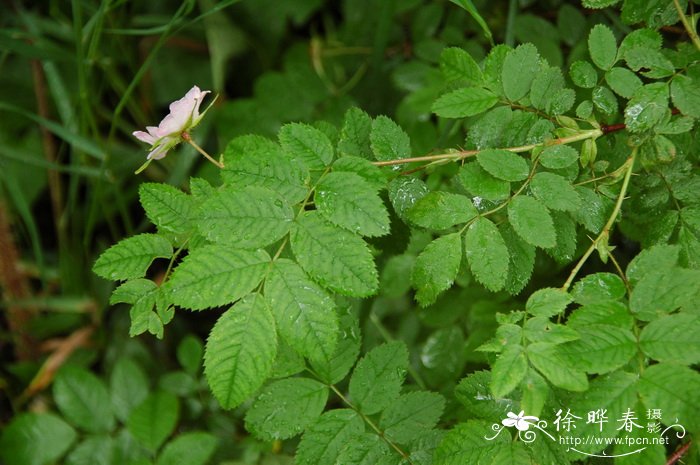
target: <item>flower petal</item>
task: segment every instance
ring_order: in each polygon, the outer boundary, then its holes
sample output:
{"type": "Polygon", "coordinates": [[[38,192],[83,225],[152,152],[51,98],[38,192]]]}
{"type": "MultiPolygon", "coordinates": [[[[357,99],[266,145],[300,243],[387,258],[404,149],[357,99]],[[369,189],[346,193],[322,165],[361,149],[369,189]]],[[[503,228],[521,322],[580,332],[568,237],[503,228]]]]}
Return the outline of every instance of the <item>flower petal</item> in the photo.
{"type": "Polygon", "coordinates": [[[153,145],[156,141],[156,137],[153,135],[149,133],[141,131],[133,131],[132,135],[143,142],[153,145]]]}

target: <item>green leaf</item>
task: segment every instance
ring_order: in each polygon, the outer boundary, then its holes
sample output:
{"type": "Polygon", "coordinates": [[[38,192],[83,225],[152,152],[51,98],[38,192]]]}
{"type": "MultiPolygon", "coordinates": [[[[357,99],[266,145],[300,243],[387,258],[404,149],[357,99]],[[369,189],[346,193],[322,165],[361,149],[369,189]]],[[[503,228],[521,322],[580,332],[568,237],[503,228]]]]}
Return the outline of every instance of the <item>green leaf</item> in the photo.
{"type": "Polygon", "coordinates": [[[367,159],[372,159],[373,157],[370,145],[370,135],[372,123],[372,118],[366,113],[357,107],[352,107],[346,112],[343,125],[337,147],[338,152],[341,157],[345,156],[360,157],[367,159]]]}
{"type": "Polygon", "coordinates": [[[537,247],[546,248],[550,248],[556,246],[556,232],[554,228],[553,222],[548,210],[544,205],[532,197],[521,195],[512,199],[508,206],[508,219],[514,230],[527,242],[537,247]]]}
{"type": "Polygon", "coordinates": [[[563,177],[552,173],[544,172],[539,172],[532,178],[530,186],[535,197],[541,201],[547,207],[553,210],[568,211],[576,211],[580,206],[580,198],[571,183],[563,177]]]}
{"type": "Polygon", "coordinates": [[[307,277],[300,267],[290,260],[278,259],[271,269],[265,285],[265,295],[272,309],[279,335],[293,348],[301,354],[312,359],[321,360],[331,357],[336,347],[338,328],[338,319],[333,301],[327,293],[307,277]]]}
{"type": "Polygon", "coordinates": [[[402,395],[383,412],[379,422],[379,427],[384,431],[384,435],[391,440],[401,444],[407,444],[429,431],[434,427],[442,414],[445,404],[445,399],[440,394],[429,392],[418,391],[402,395]]]}
{"type": "Polygon", "coordinates": [[[643,84],[637,75],[628,69],[619,67],[615,67],[606,72],[605,77],[606,82],[614,92],[623,97],[629,99],[643,84]]]}
{"type": "Polygon", "coordinates": [[[115,463],[115,443],[111,436],[102,434],[104,435],[90,435],[74,448],[65,460],[65,465],[110,465],[115,463]]]}
{"type": "Polygon", "coordinates": [[[581,224],[589,231],[596,234],[601,231],[607,219],[608,211],[600,196],[592,189],[577,185],[576,190],[581,200],[581,208],[577,211],[572,213],[577,222],[581,224]]]}
{"type": "MultiPolygon", "coordinates": [[[[657,31],[650,28],[641,28],[632,31],[623,38],[619,48],[618,55],[623,58],[629,50],[635,47],[642,47],[654,50],[660,50],[662,43],[662,35],[657,31]]],[[[632,5],[633,3],[629,0],[627,1],[632,5]]]]}
{"type": "Polygon", "coordinates": [[[262,280],[270,262],[270,256],[263,250],[251,251],[216,245],[209,245],[194,250],[176,267],[168,284],[175,304],[187,308],[198,310],[229,304],[239,299],[253,290],[262,280]]]}
{"type": "Polygon", "coordinates": [[[617,45],[615,37],[610,29],[606,26],[602,24],[598,24],[594,26],[589,35],[588,42],[588,46],[591,58],[595,65],[604,70],[609,70],[615,63],[617,55],[617,45]]]}
{"type": "Polygon", "coordinates": [[[489,149],[480,151],[477,155],[477,161],[482,168],[495,177],[507,181],[521,181],[527,178],[529,174],[529,167],[527,161],[523,158],[512,152],[501,149],[489,149]]]}
{"type": "Polygon", "coordinates": [[[528,283],[533,272],[535,261],[535,247],[529,244],[520,237],[513,229],[511,225],[506,222],[500,226],[500,231],[508,250],[509,262],[505,288],[511,295],[518,295],[528,283]]]}
{"type": "Polygon", "coordinates": [[[110,378],[110,386],[111,406],[118,419],[124,422],[127,420],[131,411],[147,397],[149,390],[148,379],[145,373],[141,367],[131,359],[126,357],[121,357],[116,363],[112,371],[110,378]]]}
{"type": "Polygon", "coordinates": [[[617,99],[611,90],[604,86],[597,86],[592,93],[592,100],[595,107],[598,111],[604,114],[609,115],[617,114],[618,110],[618,103],[617,99]]]}
{"type": "Polygon", "coordinates": [[[544,149],[540,155],[539,160],[540,164],[545,167],[551,169],[560,169],[568,167],[577,162],[579,158],[578,152],[573,148],[567,145],[552,145],[544,149]]]}
{"type": "Polygon", "coordinates": [[[468,87],[455,90],[447,93],[439,97],[433,104],[431,108],[433,112],[442,117],[449,118],[460,118],[477,115],[484,112],[495,105],[498,101],[498,97],[493,93],[486,89],[474,87],[468,87]]]}
{"type": "Polygon", "coordinates": [[[465,359],[463,351],[465,347],[465,340],[463,332],[458,325],[450,325],[450,326],[434,331],[426,340],[421,349],[420,354],[420,360],[423,366],[427,369],[428,380],[432,385],[440,386],[456,378],[462,371],[464,365],[465,359]]]}
{"type": "Polygon", "coordinates": [[[318,184],[315,190],[314,202],[319,212],[329,221],[353,232],[365,236],[381,236],[389,233],[389,215],[381,199],[370,185],[360,176],[354,173],[346,172],[333,172],[324,176],[318,184]]]}
{"type": "Polygon", "coordinates": [[[386,116],[380,115],[373,121],[370,136],[371,149],[376,159],[382,161],[392,160],[406,158],[411,156],[411,148],[409,136],[392,120],[386,116]]]}
{"type": "Polygon", "coordinates": [[[563,313],[568,305],[572,301],[572,297],[566,292],[558,288],[542,288],[533,293],[528,299],[526,305],[526,311],[534,316],[551,317],[563,313]]]}
{"type": "Polygon", "coordinates": [[[248,296],[229,309],[218,319],[211,332],[207,341],[205,353],[205,374],[212,392],[222,406],[227,409],[236,407],[256,391],[270,375],[277,351],[277,339],[275,335],[275,323],[267,303],[259,294],[253,294],[248,296]]]}
{"type": "Polygon", "coordinates": [[[507,463],[514,465],[528,465],[532,464],[532,460],[525,447],[523,442],[516,442],[514,441],[495,450],[493,455],[491,464],[494,465],[507,463]]]}
{"type": "Polygon", "coordinates": [[[555,211],[551,213],[556,233],[556,247],[547,249],[546,252],[560,264],[567,264],[573,261],[577,247],[577,239],[576,226],[574,221],[569,214],[555,211]]]}
{"type": "Polygon", "coordinates": [[[411,284],[405,277],[410,274],[415,262],[415,256],[410,254],[403,254],[390,257],[385,263],[380,276],[380,291],[381,295],[392,298],[400,297],[409,291],[411,284]]]}
{"type": "Polygon", "coordinates": [[[568,357],[574,366],[589,373],[601,374],[610,372],[622,367],[637,353],[637,343],[634,334],[628,329],[623,329],[618,326],[599,324],[576,328],[580,336],[578,340],[560,345],[558,349],[560,353],[568,357]]]}
{"type": "Polygon", "coordinates": [[[357,297],[366,297],[376,292],[378,285],[377,273],[372,256],[366,244],[359,236],[330,224],[317,213],[313,212],[308,212],[301,215],[294,224],[290,237],[293,252],[302,268],[316,281],[323,286],[341,294],[357,297]]]}
{"type": "Polygon", "coordinates": [[[633,47],[625,52],[625,59],[629,68],[639,73],[648,78],[663,78],[673,76],[675,68],[673,64],[664,54],[657,50],[646,47],[633,47]]]}
{"type": "Polygon", "coordinates": [[[409,209],[421,198],[427,194],[429,190],[425,182],[418,178],[413,177],[399,176],[391,181],[388,186],[389,198],[397,215],[406,222],[406,215],[409,209]]]}
{"type": "Polygon", "coordinates": [[[602,324],[607,324],[617,326],[623,328],[632,328],[634,321],[625,303],[613,301],[602,301],[592,304],[585,305],[575,310],[568,318],[567,325],[575,329],[591,325],[602,324]]]}
{"type": "Polygon", "coordinates": [[[582,305],[601,303],[613,300],[621,300],[626,295],[626,287],[621,278],[614,274],[602,272],[587,275],[576,283],[571,292],[574,301],[582,305]]]}
{"type": "Polygon", "coordinates": [[[466,422],[458,424],[448,432],[436,450],[434,456],[434,465],[457,465],[491,463],[491,459],[499,448],[503,447],[512,441],[510,435],[502,434],[497,435],[491,441],[484,439],[493,437],[494,433],[491,427],[493,421],[480,421],[470,420],[466,422]]]}
{"type": "Polygon", "coordinates": [[[335,463],[346,465],[389,465],[391,459],[393,458],[386,442],[376,434],[368,433],[362,433],[349,440],[342,449],[335,463]]]}
{"type": "Polygon", "coordinates": [[[642,250],[628,265],[625,273],[631,285],[635,285],[646,275],[656,271],[669,271],[677,265],[681,250],[679,246],[662,244],[653,246],[647,249],[642,250]]]}
{"type": "Polygon", "coordinates": [[[488,420],[494,418],[498,418],[506,415],[509,406],[490,394],[490,387],[492,376],[491,371],[475,371],[463,378],[457,386],[454,391],[456,399],[462,404],[470,417],[488,420]]]}
{"type": "Polygon", "coordinates": [[[461,262],[462,252],[461,237],[459,233],[454,233],[437,238],[427,246],[416,259],[411,276],[411,281],[417,290],[416,299],[420,305],[424,307],[434,303],[439,294],[451,287],[458,272],[461,262]]]}
{"type": "Polygon", "coordinates": [[[523,336],[530,342],[543,342],[555,344],[561,344],[567,342],[574,341],[580,338],[579,332],[574,329],[564,325],[553,323],[549,317],[539,316],[528,318],[523,325],[523,336]]]}
{"type": "Polygon", "coordinates": [[[495,225],[489,220],[485,218],[480,218],[467,228],[465,236],[465,252],[467,260],[476,279],[488,289],[495,292],[503,288],[505,284],[509,265],[509,253],[503,238],[495,225]]]}
{"type": "Polygon", "coordinates": [[[660,270],[647,274],[639,281],[633,290],[630,299],[630,308],[636,318],[646,321],[650,321],[685,306],[695,305],[698,286],[700,279],[700,271],[677,268],[669,270],[660,270]]]}
{"type": "Polygon", "coordinates": [[[462,195],[441,191],[433,191],[420,199],[415,203],[407,213],[407,217],[412,223],[425,228],[437,230],[443,230],[455,225],[466,223],[477,215],[477,211],[470,199],[462,195]]]}
{"type": "Polygon", "coordinates": [[[191,230],[193,226],[191,222],[193,202],[191,197],[172,186],[166,184],[154,183],[144,183],[139,186],[139,199],[149,219],[161,230],[178,234],[182,234],[191,230]]]}
{"type": "Polygon", "coordinates": [[[278,339],[278,348],[276,358],[270,378],[285,378],[299,373],[305,369],[306,365],[304,358],[296,351],[289,346],[283,339],[278,339]]]}
{"type": "Polygon", "coordinates": [[[178,345],[176,353],[177,359],[180,365],[183,367],[184,371],[193,376],[197,374],[201,366],[204,348],[202,343],[198,337],[188,334],[182,339],[178,345]]]}
{"type": "Polygon", "coordinates": [[[532,83],[540,67],[540,57],[535,46],[528,43],[519,46],[507,54],[503,63],[501,75],[505,96],[511,101],[518,101],[527,95],[530,89],[532,83]]]}
{"type": "Polygon", "coordinates": [[[367,353],[357,364],[350,379],[349,392],[354,405],[365,415],[369,415],[379,412],[394,402],[398,396],[408,367],[408,350],[403,342],[397,341],[378,346],[367,353]]]}
{"type": "Polygon", "coordinates": [[[142,445],[152,452],[155,452],[172,433],[177,425],[179,414],[179,404],[177,398],[172,394],[167,392],[159,391],[151,394],[131,412],[126,426],[130,434],[142,445]]]}
{"type": "Polygon", "coordinates": [[[530,99],[533,107],[550,112],[555,99],[554,98],[564,87],[565,82],[561,70],[557,67],[549,67],[538,72],[532,83],[530,91],[530,99]]]}
{"type": "Polygon", "coordinates": [[[598,76],[594,67],[588,61],[576,61],[571,65],[570,72],[571,79],[575,85],[579,87],[592,89],[597,84],[598,76]]]}
{"type": "Polygon", "coordinates": [[[387,182],[387,178],[380,168],[374,165],[366,159],[352,156],[343,156],[334,162],[332,166],[333,172],[352,173],[361,177],[375,192],[386,188],[387,182]]]}
{"type": "Polygon", "coordinates": [[[110,304],[125,303],[134,305],[130,310],[131,324],[129,333],[132,337],[147,331],[151,332],[158,337],[162,337],[163,323],[153,310],[161,294],[162,290],[152,281],[145,279],[134,279],[124,283],[114,290],[110,298],[110,304]]]}
{"type": "Polygon", "coordinates": [[[265,441],[270,441],[290,438],[302,432],[319,418],[325,407],[329,392],[328,387],[317,381],[306,378],[289,378],[272,383],[262,391],[246,414],[246,429],[265,441]]]}
{"type": "Polygon", "coordinates": [[[104,278],[114,280],[124,280],[143,277],[155,258],[170,258],[173,252],[171,245],[164,237],[154,234],[140,234],[122,240],[102,253],[95,263],[93,269],[96,274],[104,278]]]}
{"type": "Polygon", "coordinates": [[[321,360],[310,359],[309,361],[314,370],[322,381],[326,383],[333,384],[340,382],[348,373],[357,359],[360,350],[361,340],[361,335],[357,317],[349,311],[342,312],[339,318],[339,335],[335,350],[332,355],[325,357],[321,360]]]}
{"type": "Polygon", "coordinates": [[[224,152],[225,167],[221,172],[224,183],[238,188],[242,188],[250,186],[265,187],[275,191],[291,204],[301,202],[308,193],[309,174],[303,167],[301,162],[292,159],[284,153],[278,144],[264,137],[249,135],[233,139],[227,146],[224,152]]]}
{"type": "Polygon", "coordinates": [[[109,407],[110,403],[110,396],[104,383],[88,370],[75,366],[64,366],[57,374],[53,387],[54,399],[59,409],[66,419],[76,426],[91,433],[104,432],[109,432],[115,427],[115,421],[113,413],[109,407]]]}
{"type": "Polygon", "coordinates": [[[593,102],[590,100],[585,100],[580,102],[576,109],[576,116],[581,119],[588,119],[591,117],[593,110],[593,102]]]}
{"type": "Polygon", "coordinates": [[[215,453],[217,449],[219,441],[216,436],[205,432],[188,432],[179,435],[172,441],[166,444],[158,458],[157,465],[205,465],[215,453]]]}
{"type": "Polygon", "coordinates": [[[211,241],[234,246],[240,248],[256,248],[266,246],[275,242],[288,233],[295,215],[290,206],[275,192],[266,188],[248,187],[241,190],[221,190],[209,198],[201,205],[198,225],[202,235],[211,241]]]}
{"type": "Polygon", "coordinates": [[[468,52],[460,48],[454,47],[447,47],[442,50],[440,57],[440,69],[447,82],[454,81],[463,81],[470,85],[478,85],[482,82],[483,78],[481,70],[476,62],[468,52]]]}
{"type": "Polygon", "coordinates": [[[526,375],[528,368],[528,362],[523,347],[520,345],[513,344],[506,347],[501,353],[493,365],[491,378],[490,389],[494,397],[499,398],[503,398],[513,391],[520,383],[526,375]]]}
{"type": "Polygon", "coordinates": [[[658,82],[645,85],[636,90],[625,108],[625,123],[628,130],[632,132],[642,132],[650,129],[661,122],[668,109],[668,96],[669,92],[668,83],[658,82]]]}
{"type": "Polygon", "coordinates": [[[57,462],[73,444],[77,436],[76,432],[70,426],[57,416],[49,413],[25,413],[17,414],[5,427],[0,438],[0,456],[5,464],[20,465],[46,465],[57,462]]]}
{"type": "Polygon", "coordinates": [[[283,126],[279,132],[279,140],[283,150],[293,159],[301,161],[309,170],[321,170],[327,166],[332,162],[334,155],[334,151],[331,142],[325,134],[319,130],[306,124],[300,123],[290,123],[283,126]]]}
{"type": "MultiPolygon", "coordinates": [[[[521,383],[521,390],[522,394],[521,401],[521,408],[529,414],[535,416],[539,416],[543,410],[545,404],[552,391],[544,378],[534,370],[528,370],[528,374],[521,383]]],[[[538,451],[538,456],[542,457],[543,460],[547,460],[546,456],[552,454],[545,446],[544,451],[538,451]]],[[[561,461],[555,461],[551,463],[558,463],[561,461]]]]}
{"type": "MultiPolygon", "coordinates": [[[[571,434],[577,438],[585,438],[591,435],[595,437],[607,437],[614,438],[620,433],[618,421],[626,411],[634,406],[637,402],[637,388],[639,380],[639,375],[619,370],[609,374],[596,377],[591,382],[587,392],[573,396],[571,400],[562,410],[561,415],[565,415],[568,408],[573,414],[583,418],[576,421],[576,428],[571,428],[571,434]],[[609,421],[601,423],[587,423],[586,412],[599,410],[605,411],[609,421]]],[[[600,452],[607,447],[603,444],[586,444],[586,440],[582,439],[581,445],[578,449],[588,453],[600,452]]],[[[575,460],[579,458],[581,454],[576,454],[575,460]]]]}
{"type": "Polygon", "coordinates": [[[579,392],[588,389],[588,381],[584,372],[579,370],[565,358],[559,349],[560,346],[547,343],[537,343],[527,346],[527,357],[531,364],[552,384],[557,387],[571,391],[575,391],[579,392]]]}
{"type": "Polygon", "coordinates": [[[700,332],[700,316],[689,313],[679,313],[662,317],[649,323],[641,332],[639,339],[641,350],[648,356],[655,360],[663,362],[672,362],[690,365],[700,363],[700,347],[697,343],[697,336],[700,332]]]}
{"type": "MultiPolygon", "coordinates": [[[[700,118],[700,88],[700,80],[680,74],[675,76],[671,82],[670,91],[673,104],[680,110],[682,114],[696,118],[700,118]]],[[[699,72],[697,77],[700,78],[699,72]]]]}
{"type": "Polygon", "coordinates": [[[660,409],[662,413],[662,422],[667,425],[680,424],[688,431],[700,431],[700,374],[688,367],[669,363],[660,363],[646,368],[639,381],[639,394],[645,406],[649,409],[660,409]]]}
{"type": "Polygon", "coordinates": [[[334,409],[323,414],[304,434],[298,446],[295,461],[296,465],[335,465],[339,455],[346,444],[364,432],[364,423],[361,417],[354,410],[346,409],[334,409]]]}
{"type": "Polygon", "coordinates": [[[462,186],[472,195],[484,199],[493,201],[506,199],[510,194],[510,183],[494,177],[487,172],[476,162],[472,162],[464,165],[460,168],[457,177],[462,186]]]}

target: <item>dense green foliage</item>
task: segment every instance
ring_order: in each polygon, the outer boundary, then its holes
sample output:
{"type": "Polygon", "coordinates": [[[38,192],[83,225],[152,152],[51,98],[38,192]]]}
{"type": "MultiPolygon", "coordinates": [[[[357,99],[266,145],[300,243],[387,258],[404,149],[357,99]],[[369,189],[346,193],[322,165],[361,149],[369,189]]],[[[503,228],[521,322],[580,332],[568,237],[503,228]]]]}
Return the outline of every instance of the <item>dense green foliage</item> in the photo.
{"type": "MultiPolygon", "coordinates": [[[[256,79],[250,96],[216,105],[191,137],[199,140],[214,129],[221,145],[222,170],[208,164],[194,171],[194,150],[182,147],[148,167],[139,186],[130,172],[143,161],[130,150],[116,163],[105,147],[125,127],[118,114],[128,108],[136,122],[144,118],[134,101],[122,97],[106,138],[97,141],[99,106],[84,114],[85,135],[3,102],[0,109],[28,116],[68,143],[73,161],[62,169],[74,184],[75,210],[79,188],[94,189],[96,199],[73,221],[89,225],[69,241],[57,224],[58,256],[42,256],[27,205],[35,201],[10,173],[1,180],[26,229],[43,277],[53,266],[70,275],[69,259],[93,261],[92,271],[101,278],[61,285],[64,295],[50,297],[57,307],[72,295],[90,295],[117,316],[98,315],[102,349],[74,353],[57,372],[43,409],[24,402],[37,394],[38,362],[7,364],[7,379],[19,386],[10,398],[14,412],[0,438],[0,459],[9,464],[160,464],[255,463],[424,465],[616,463],[631,464],[697,463],[700,428],[700,313],[700,140],[693,129],[700,118],[700,47],[692,1],[583,0],[583,4],[511,1],[507,4],[468,1],[364,1],[328,2],[299,0],[292,2],[243,2],[224,11],[202,0],[198,18],[187,1],[160,33],[164,42],[176,28],[201,25],[210,50],[212,88],[225,92],[229,61],[253,52],[236,48],[251,36],[266,46],[289,37],[289,26],[314,34],[266,58],[281,63],[256,79]],[[115,243],[97,254],[73,242],[79,236],[88,249],[110,232],[115,243]],[[147,221],[133,228],[128,205],[137,200],[147,221]]],[[[192,83],[170,84],[165,74],[178,64],[150,64],[157,93],[179,88],[159,103],[178,98],[192,83]]],[[[24,48],[10,32],[3,36],[16,52],[52,64],[39,43],[24,48]]],[[[89,324],[80,317],[43,325],[48,336],[89,324]]],[[[93,11],[96,21],[116,21],[114,5],[93,11]]],[[[112,28],[115,36],[146,33],[138,29],[112,28]]],[[[16,171],[21,161],[0,160],[16,171]]],[[[59,161],[34,163],[52,170],[59,161]]],[[[101,96],[121,92],[123,82],[101,96]]]]}

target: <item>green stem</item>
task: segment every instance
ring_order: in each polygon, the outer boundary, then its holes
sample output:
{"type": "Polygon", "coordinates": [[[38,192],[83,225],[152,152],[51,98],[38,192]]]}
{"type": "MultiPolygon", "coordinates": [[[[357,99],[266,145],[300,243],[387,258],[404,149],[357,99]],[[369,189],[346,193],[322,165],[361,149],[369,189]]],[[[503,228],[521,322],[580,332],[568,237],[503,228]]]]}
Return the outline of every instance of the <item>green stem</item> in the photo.
{"type": "Polygon", "coordinates": [[[193,147],[208,160],[218,167],[220,168],[224,168],[223,164],[217,161],[212,157],[197,144],[192,140],[190,135],[186,132],[182,133],[182,138],[193,147]]]}
{"type": "Polygon", "coordinates": [[[674,5],[679,15],[681,21],[688,34],[696,48],[700,51],[700,38],[697,33],[693,25],[691,25],[680,4],[679,0],[673,0],[674,5]]]}
{"type": "Polygon", "coordinates": [[[509,46],[513,47],[515,43],[514,31],[514,27],[515,19],[518,13],[518,0],[510,0],[509,5],[506,26],[506,30],[504,43],[509,46]]]}
{"type": "Polygon", "coordinates": [[[560,289],[567,291],[578,273],[586,261],[595,250],[601,240],[607,240],[611,229],[614,224],[621,209],[622,204],[625,198],[633,170],[637,152],[637,148],[634,148],[630,157],[627,162],[628,166],[623,182],[622,186],[612,213],[602,230],[574,267],[566,281],[560,289]]]}
{"type": "MultiPolygon", "coordinates": [[[[372,162],[376,166],[389,166],[415,162],[431,162],[444,160],[453,161],[457,161],[477,155],[482,150],[466,150],[447,153],[409,158],[372,162]]],[[[538,147],[545,147],[553,145],[559,145],[572,143],[589,139],[594,139],[603,135],[603,131],[599,129],[593,129],[580,132],[572,136],[565,137],[552,140],[541,143],[505,148],[501,149],[516,153],[527,152],[538,147]]]]}

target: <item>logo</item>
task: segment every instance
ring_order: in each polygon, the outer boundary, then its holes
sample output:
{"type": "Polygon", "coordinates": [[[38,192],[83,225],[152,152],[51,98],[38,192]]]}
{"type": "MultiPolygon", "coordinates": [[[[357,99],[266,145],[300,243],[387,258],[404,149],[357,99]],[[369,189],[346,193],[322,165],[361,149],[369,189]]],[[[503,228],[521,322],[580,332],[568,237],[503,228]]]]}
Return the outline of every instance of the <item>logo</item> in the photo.
{"type": "Polygon", "coordinates": [[[600,408],[586,413],[585,424],[596,426],[599,434],[576,434],[577,426],[584,423],[584,417],[576,415],[567,408],[565,413],[562,409],[558,410],[550,428],[552,432],[546,431],[550,423],[535,416],[525,415],[524,410],[518,413],[508,412],[506,417],[500,423],[495,423],[490,427],[495,433],[492,437],[484,436],[485,440],[494,440],[506,428],[516,428],[519,439],[526,443],[535,442],[540,431],[548,439],[567,447],[566,451],[572,451],[590,457],[612,458],[638,454],[651,445],[659,444],[664,445],[668,443],[666,433],[673,429],[677,438],[682,439],[687,431],[678,421],[662,430],[660,421],[662,413],[660,409],[649,409],[646,413],[646,424],[638,418],[635,412],[629,408],[614,422],[619,427],[612,429],[607,427],[604,435],[604,425],[612,423],[608,417],[606,409],[600,408]],[[594,449],[603,449],[611,445],[642,446],[632,451],[614,455],[591,453],[578,449],[582,446],[590,446],[594,449]],[[644,431],[646,435],[641,437],[633,434],[644,431]]]}

